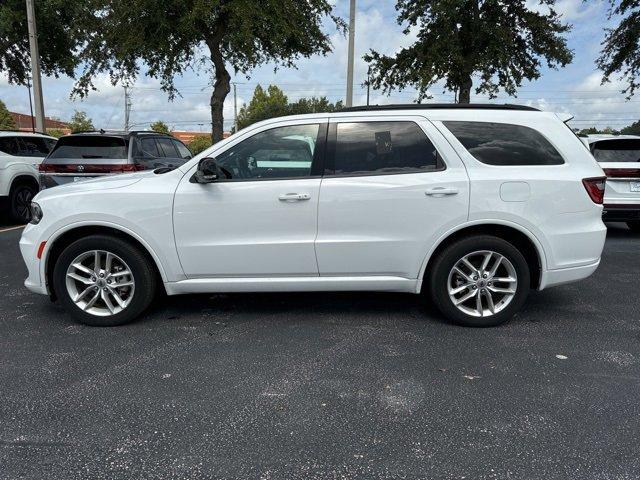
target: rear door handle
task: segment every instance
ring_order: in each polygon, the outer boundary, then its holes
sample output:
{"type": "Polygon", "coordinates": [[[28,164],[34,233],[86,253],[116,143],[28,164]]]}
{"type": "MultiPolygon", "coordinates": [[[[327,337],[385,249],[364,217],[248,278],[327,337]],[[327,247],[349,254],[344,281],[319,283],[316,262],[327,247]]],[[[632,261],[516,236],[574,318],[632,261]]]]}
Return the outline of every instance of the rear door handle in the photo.
{"type": "Polygon", "coordinates": [[[440,197],[458,194],[458,189],[454,187],[435,187],[429,189],[425,191],[425,195],[430,196],[436,197],[440,197]]]}
{"type": "Polygon", "coordinates": [[[287,194],[283,194],[279,195],[278,199],[281,201],[286,202],[303,201],[308,200],[312,197],[308,194],[288,193],[287,194]]]}

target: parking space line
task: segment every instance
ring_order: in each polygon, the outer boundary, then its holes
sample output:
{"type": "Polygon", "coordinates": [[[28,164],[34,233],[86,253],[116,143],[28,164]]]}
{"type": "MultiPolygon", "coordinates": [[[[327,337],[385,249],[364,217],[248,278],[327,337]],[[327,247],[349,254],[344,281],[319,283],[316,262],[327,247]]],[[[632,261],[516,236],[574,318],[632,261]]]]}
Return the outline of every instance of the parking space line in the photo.
{"type": "Polygon", "coordinates": [[[23,228],[26,226],[24,225],[19,225],[21,226],[17,226],[1,229],[0,228],[0,233],[2,233],[11,231],[23,228]]]}

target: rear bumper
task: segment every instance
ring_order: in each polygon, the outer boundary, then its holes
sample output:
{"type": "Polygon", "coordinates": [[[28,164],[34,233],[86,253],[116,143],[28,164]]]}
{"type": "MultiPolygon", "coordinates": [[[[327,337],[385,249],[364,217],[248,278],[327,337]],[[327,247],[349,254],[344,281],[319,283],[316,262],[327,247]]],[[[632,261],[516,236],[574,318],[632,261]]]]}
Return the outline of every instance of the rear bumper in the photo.
{"type": "Polygon", "coordinates": [[[603,221],[610,222],[623,222],[636,220],[640,220],[640,204],[604,204],[603,221]]]}
{"type": "Polygon", "coordinates": [[[553,270],[548,270],[543,273],[541,279],[539,290],[542,290],[546,288],[573,282],[587,278],[595,272],[600,263],[600,258],[596,262],[586,265],[568,268],[553,270]]]}

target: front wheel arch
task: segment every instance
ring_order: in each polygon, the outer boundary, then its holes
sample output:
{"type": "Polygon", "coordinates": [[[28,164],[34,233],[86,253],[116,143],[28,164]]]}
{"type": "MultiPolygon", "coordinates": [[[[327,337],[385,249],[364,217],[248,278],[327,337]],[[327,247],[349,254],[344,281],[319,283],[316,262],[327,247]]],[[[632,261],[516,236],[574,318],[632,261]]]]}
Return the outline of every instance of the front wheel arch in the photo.
{"type": "Polygon", "coordinates": [[[103,235],[112,236],[127,241],[137,248],[146,255],[148,260],[153,267],[157,282],[155,283],[161,287],[162,292],[166,293],[164,282],[160,267],[157,261],[146,246],[135,237],[121,230],[112,227],[97,225],[81,226],[63,232],[61,235],[54,239],[52,244],[48,246],[48,251],[45,261],[45,277],[51,299],[53,300],[57,299],[57,294],[54,288],[53,281],[53,272],[56,261],[59,256],[65,248],[81,238],[93,235],[103,235]]]}

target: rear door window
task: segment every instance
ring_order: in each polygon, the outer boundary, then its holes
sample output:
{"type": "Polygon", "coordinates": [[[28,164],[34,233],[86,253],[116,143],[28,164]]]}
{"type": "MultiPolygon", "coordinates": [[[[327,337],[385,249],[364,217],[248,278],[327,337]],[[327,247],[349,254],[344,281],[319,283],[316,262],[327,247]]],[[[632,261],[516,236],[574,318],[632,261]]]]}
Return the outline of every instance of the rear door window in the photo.
{"type": "Polygon", "coordinates": [[[160,156],[156,143],[154,136],[149,138],[142,138],[140,141],[140,148],[142,156],[155,158],[160,156]]]}
{"type": "Polygon", "coordinates": [[[435,147],[424,132],[416,123],[409,121],[383,122],[375,122],[352,122],[338,123],[335,127],[335,153],[329,155],[326,175],[358,175],[412,173],[426,172],[442,169],[444,166],[435,147]]]}
{"type": "Polygon", "coordinates": [[[609,140],[596,142],[592,147],[594,156],[598,162],[640,162],[640,139],[620,139],[616,140],[609,140]]]}
{"type": "Polygon", "coordinates": [[[559,165],[564,163],[563,158],[548,140],[534,129],[524,126],[504,123],[482,122],[446,121],[443,123],[474,158],[483,163],[491,165],[505,166],[559,165]]]}
{"type": "Polygon", "coordinates": [[[18,144],[18,156],[37,157],[44,157],[49,154],[50,149],[44,138],[38,137],[15,137],[18,144]]]}
{"type": "Polygon", "coordinates": [[[84,135],[80,136],[72,136],[60,138],[49,158],[107,159],[128,159],[128,143],[124,138],[118,137],[97,136],[89,135],[84,135]]]}
{"type": "Polygon", "coordinates": [[[156,138],[157,145],[160,152],[160,156],[171,158],[178,158],[177,152],[171,140],[172,139],[159,137],[160,138],[156,138]]]}

